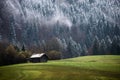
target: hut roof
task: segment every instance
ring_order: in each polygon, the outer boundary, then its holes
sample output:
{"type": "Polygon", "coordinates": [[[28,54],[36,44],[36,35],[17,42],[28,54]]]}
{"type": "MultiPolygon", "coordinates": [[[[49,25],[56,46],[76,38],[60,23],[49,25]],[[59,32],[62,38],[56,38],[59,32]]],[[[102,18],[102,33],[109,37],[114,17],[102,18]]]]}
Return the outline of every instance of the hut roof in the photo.
{"type": "Polygon", "coordinates": [[[44,55],[46,54],[44,53],[39,54],[41,53],[36,53],[38,54],[34,54],[29,58],[39,58],[43,56],[44,55]]]}

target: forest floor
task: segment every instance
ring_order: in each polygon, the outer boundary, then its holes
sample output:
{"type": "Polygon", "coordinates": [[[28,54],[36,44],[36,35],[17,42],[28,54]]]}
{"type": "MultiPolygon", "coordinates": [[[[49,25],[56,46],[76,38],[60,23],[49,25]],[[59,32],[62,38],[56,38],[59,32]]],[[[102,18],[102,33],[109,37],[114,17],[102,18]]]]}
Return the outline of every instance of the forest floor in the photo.
{"type": "Polygon", "coordinates": [[[120,80],[120,56],[116,55],[100,55],[98,56],[88,56],[73,58],[69,59],[57,60],[53,61],[49,61],[46,63],[30,63],[20,64],[5,66],[1,66],[0,69],[0,80],[120,80]]]}

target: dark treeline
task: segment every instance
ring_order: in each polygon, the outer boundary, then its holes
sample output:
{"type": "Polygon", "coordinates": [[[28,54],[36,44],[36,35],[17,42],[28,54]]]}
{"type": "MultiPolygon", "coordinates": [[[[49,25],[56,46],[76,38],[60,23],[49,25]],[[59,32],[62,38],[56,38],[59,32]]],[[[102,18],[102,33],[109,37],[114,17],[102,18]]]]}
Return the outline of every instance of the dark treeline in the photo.
{"type": "Polygon", "coordinates": [[[28,51],[23,51],[23,50],[18,48],[18,47],[8,43],[9,42],[0,42],[0,65],[8,65],[12,64],[23,63],[27,62],[27,59],[30,55],[28,51]]]}
{"type": "Polygon", "coordinates": [[[21,47],[16,45],[10,44],[10,43],[5,41],[1,41],[0,44],[0,66],[5,65],[16,64],[20,63],[24,63],[28,62],[29,57],[33,54],[38,53],[46,52],[46,53],[50,60],[54,60],[62,58],[61,57],[61,52],[57,49],[60,49],[57,47],[59,47],[57,43],[55,41],[54,44],[50,42],[50,44],[48,44],[41,48],[39,47],[40,48],[33,46],[31,48],[27,49],[26,48],[23,44],[21,47]]]}

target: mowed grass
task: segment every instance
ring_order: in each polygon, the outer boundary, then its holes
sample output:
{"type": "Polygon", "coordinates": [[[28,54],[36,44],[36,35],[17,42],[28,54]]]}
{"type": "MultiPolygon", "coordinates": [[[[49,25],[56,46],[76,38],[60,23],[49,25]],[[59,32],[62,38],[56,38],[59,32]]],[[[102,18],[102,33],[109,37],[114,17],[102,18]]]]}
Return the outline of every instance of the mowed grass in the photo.
{"type": "Polygon", "coordinates": [[[15,65],[5,66],[0,67],[0,80],[120,80],[120,56],[116,55],[103,55],[101,56],[91,56],[79,57],[70,59],[58,60],[54,61],[50,61],[46,63],[33,63],[19,64],[15,65]]]}

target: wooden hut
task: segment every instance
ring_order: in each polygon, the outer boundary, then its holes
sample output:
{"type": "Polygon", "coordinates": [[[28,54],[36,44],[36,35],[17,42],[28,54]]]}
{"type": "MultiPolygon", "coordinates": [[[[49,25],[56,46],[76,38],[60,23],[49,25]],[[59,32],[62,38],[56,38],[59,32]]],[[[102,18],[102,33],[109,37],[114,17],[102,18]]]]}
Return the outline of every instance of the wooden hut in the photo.
{"type": "Polygon", "coordinates": [[[29,61],[34,63],[43,62],[47,62],[48,60],[48,56],[44,53],[39,54],[41,53],[34,53],[29,59],[29,61]]]}

